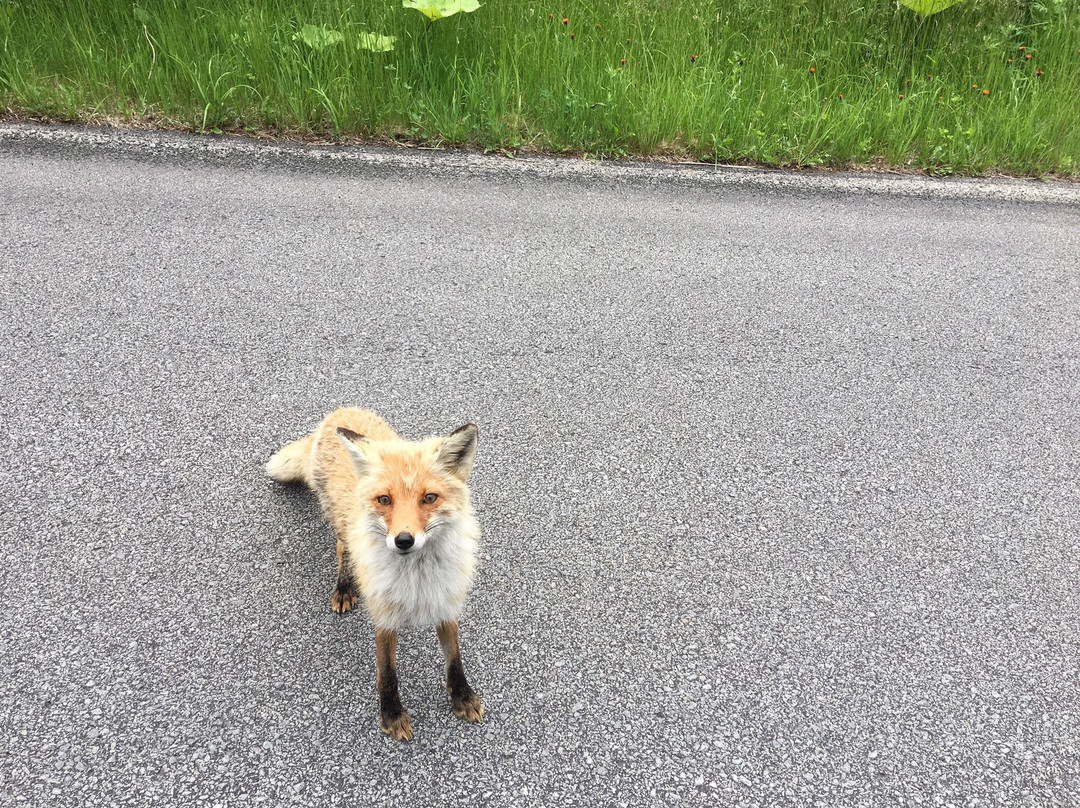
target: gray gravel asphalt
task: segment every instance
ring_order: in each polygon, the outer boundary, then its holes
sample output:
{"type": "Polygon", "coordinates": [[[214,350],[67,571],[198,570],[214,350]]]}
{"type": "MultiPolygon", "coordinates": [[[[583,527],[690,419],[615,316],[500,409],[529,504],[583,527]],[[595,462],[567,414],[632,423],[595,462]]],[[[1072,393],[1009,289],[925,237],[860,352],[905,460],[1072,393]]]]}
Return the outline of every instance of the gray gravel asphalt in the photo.
{"type": "Polygon", "coordinates": [[[1080,805],[1080,482],[1080,187],[1013,181],[976,182],[508,159],[405,151],[265,146],[217,138],[0,126],[0,503],[0,803],[13,806],[210,805],[613,805],[1080,805]],[[473,487],[484,535],[479,576],[461,622],[465,665],[488,710],[483,725],[467,725],[450,715],[433,631],[405,632],[399,653],[403,700],[414,716],[415,741],[399,745],[378,733],[373,630],[365,614],[332,614],[333,540],[310,494],[273,484],[261,471],[267,456],[341,402],[374,407],[411,438],[476,421],[482,433],[473,487]]]}

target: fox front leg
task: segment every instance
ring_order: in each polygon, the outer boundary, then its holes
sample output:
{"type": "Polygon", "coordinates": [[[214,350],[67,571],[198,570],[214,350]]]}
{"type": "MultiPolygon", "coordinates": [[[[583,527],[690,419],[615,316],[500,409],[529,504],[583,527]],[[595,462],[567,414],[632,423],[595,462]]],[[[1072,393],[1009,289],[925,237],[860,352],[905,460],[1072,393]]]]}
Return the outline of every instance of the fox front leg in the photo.
{"type": "Polygon", "coordinates": [[[411,720],[400,700],[396,667],[397,633],[377,628],[376,635],[377,684],[380,701],[380,726],[383,732],[398,740],[410,740],[412,736],[411,720]]]}
{"type": "Polygon", "coordinates": [[[456,620],[440,624],[436,629],[446,664],[446,687],[451,699],[452,710],[454,714],[470,722],[481,722],[484,712],[481,700],[472,689],[465,676],[460,652],[458,624],[456,620]]]}
{"type": "Polygon", "coordinates": [[[333,610],[338,613],[343,614],[349,611],[355,604],[357,599],[355,581],[353,577],[352,567],[348,552],[343,541],[339,538],[336,545],[337,565],[337,583],[331,598],[333,610]]]}

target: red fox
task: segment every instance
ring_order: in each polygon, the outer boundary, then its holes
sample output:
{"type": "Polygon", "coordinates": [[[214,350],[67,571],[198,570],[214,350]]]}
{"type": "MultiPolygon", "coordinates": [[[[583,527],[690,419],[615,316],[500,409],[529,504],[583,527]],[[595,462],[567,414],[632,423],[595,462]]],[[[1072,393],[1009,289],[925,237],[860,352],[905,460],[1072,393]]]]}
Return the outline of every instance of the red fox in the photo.
{"type": "Polygon", "coordinates": [[[380,729],[398,740],[412,739],[411,719],[400,700],[396,667],[397,632],[408,625],[434,625],[445,659],[446,685],[454,713],[470,722],[482,721],[483,704],[466,679],[460,654],[458,618],[474,574],[479,530],[471,505],[467,481],[473,468],[478,432],[474,424],[466,424],[448,435],[415,442],[401,439],[385,420],[372,411],[344,407],[328,414],[313,432],[276,452],[265,466],[270,477],[281,482],[302,482],[314,490],[336,535],[337,583],[330,600],[337,613],[346,613],[356,604],[358,588],[376,627],[377,688],[380,698],[380,729]]]}

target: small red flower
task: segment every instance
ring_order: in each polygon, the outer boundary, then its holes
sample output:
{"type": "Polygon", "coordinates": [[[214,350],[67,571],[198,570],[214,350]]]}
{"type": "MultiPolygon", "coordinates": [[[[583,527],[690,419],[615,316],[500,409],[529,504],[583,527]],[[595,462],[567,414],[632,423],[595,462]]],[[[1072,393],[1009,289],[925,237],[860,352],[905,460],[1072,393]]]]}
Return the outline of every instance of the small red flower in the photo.
{"type": "Polygon", "coordinates": [[[567,17],[566,19],[565,16],[562,20],[562,24],[565,25],[567,25],[569,21],[567,17]]]}
{"type": "Polygon", "coordinates": [[[899,99],[904,99],[904,94],[899,94],[899,99]]]}
{"type": "Polygon", "coordinates": [[[1022,52],[1026,50],[1026,46],[1020,46],[1019,49],[1022,52]]]}
{"type": "Polygon", "coordinates": [[[626,39],[626,44],[630,44],[631,43],[631,39],[629,38],[626,39]]]}
{"type": "Polygon", "coordinates": [[[553,19],[554,15],[553,13],[549,13],[549,19],[553,19]]]}
{"type": "Polygon", "coordinates": [[[991,94],[990,93],[989,89],[984,89],[983,88],[982,93],[984,96],[991,94]]]}
{"type": "Polygon", "coordinates": [[[816,71],[817,70],[813,67],[810,67],[809,70],[810,73],[815,73],[816,71]]]}
{"type": "Polygon", "coordinates": [[[1043,71],[1039,70],[1036,70],[1035,74],[1036,76],[1040,76],[1044,75],[1043,71]]]}
{"type": "Polygon", "coordinates": [[[627,63],[627,59],[625,58],[624,58],[620,60],[620,64],[626,65],[625,64],[627,63]]]}
{"type": "Polygon", "coordinates": [[[1025,60],[1029,60],[1032,58],[1032,54],[1028,53],[1026,54],[1025,55],[1025,60]]]}
{"type": "Polygon", "coordinates": [[[690,55],[690,60],[691,62],[695,62],[697,57],[695,56],[697,55],[690,55]]]}
{"type": "Polygon", "coordinates": [[[839,94],[839,99],[843,100],[845,96],[843,94],[839,94]]]}
{"type": "Polygon", "coordinates": [[[596,23],[595,26],[596,29],[600,29],[601,27],[602,26],[598,23],[596,23]]]}
{"type": "Polygon", "coordinates": [[[973,84],[972,87],[972,89],[978,89],[978,85],[977,84],[973,84]]]}
{"type": "Polygon", "coordinates": [[[576,39],[576,34],[572,33],[570,35],[571,40],[576,39]]]}
{"type": "Polygon", "coordinates": [[[1010,64],[1014,61],[1011,58],[1007,60],[1007,63],[1010,64]]]}

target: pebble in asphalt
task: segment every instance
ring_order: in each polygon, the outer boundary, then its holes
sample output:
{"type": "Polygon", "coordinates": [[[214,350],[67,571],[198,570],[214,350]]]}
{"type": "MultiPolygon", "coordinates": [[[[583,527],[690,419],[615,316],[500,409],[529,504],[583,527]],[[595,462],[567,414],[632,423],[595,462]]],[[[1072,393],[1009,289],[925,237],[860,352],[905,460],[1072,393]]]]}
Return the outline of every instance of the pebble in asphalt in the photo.
{"type": "Polygon", "coordinates": [[[1067,805],[1080,803],[1078,538],[1080,441],[1080,200],[1015,201],[1015,185],[599,166],[394,152],[272,148],[168,136],[0,127],[0,435],[3,441],[0,536],[0,801],[5,805],[1067,805]],[[342,402],[375,407],[412,438],[477,421],[482,436],[473,486],[484,535],[480,573],[461,622],[466,666],[488,709],[483,725],[469,726],[450,715],[433,631],[406,631],[399,650],[403,697],[414,717],[415,742],[398,745],[378,733],[370,620],[332,615],[333,540],[310,495],[264,478],[266,457],[342,402]]]}

